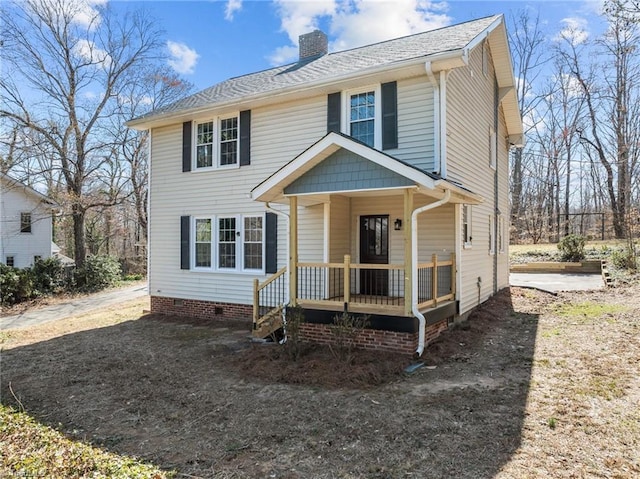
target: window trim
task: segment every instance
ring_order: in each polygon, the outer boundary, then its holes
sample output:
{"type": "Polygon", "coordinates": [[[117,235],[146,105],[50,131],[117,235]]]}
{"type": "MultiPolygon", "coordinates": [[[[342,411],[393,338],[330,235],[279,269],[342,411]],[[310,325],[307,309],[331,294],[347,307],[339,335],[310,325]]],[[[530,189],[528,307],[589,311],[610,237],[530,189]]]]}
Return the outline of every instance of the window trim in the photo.
{"type": "Polygon", "coordinates": [[[379,83],[342,91],[342,101],[341,128],[343,133],[351,138],[350,101],[352,96],[373,91],[374,93],[374,143],[373,148],[382,151],[382,103],[381,84],[379,83]]]}
{"type": "Polygon", "coordinates": [[[190,226],[191,236],[189,244],[190,248],[190,260],[191,270],[197,272],[222,273],[235,273],[260,275],[265,274],[266,260],[266,218],[264,213],[255,214],[251,213],[244,214],[196,215],[191,217],[191,224],[190,226]],[[254,269],[246,268],[245,263],[245,229],[244,222],[246,218],[261,218],[262,231],[261,238],[262,252],[261,265],[261,269],[254,269]],[[220,247],[219,236],[220,228],[219,221],[226,218],[231,218],[235,219],[235,268],[230,268],[220,267],[219,255],[220,247]],[[197,220],[210,220],[212,225],[211,236],[211,267],[200,267],[195,265],[196,253],[196,235],[195,233],[197,220]]]}
{"type": "Polygon", "coordinates": [[[472,205],[462,204],[461,221],[461,232],[463,247],[465,249],[471,249],[473,244],[473,235],[472,231],[473,221],[473,210],[472,205]],[[466,235],[465,232],[465,224],[466,226],[466,235]],[[466,216],[466,222],[464,221],[466,216]]]}
{"type": "Polygon", "coordinates": [[[488,236],[489,244],[489,254],[493,256],[496,252],[496,247],[495,226],[496,222],[495,221],[495,215],[491,214],[489,216],[489,232],[488,236]]]}
{"type": "Polygon", "coordinates": [[[191,157],[191,163],[192,167],[191,171],[196,172],[231,169],[236,169],[240,168],[240,135],[241,127],[240,112],[234,112],[227,115],[220,115],[210,118],[194,120],[191,135],[192,148],[191,157]],[[221,165],[221,151],[222,137],[221,133],[222,121],[236,118],[236,135],[235,142],[236,146],[235,153],[235,162],[225,165],[221,165]],[[213,123],[214,127],[213,131],[212,146],[212,162],[211,166],[197,167],[198,135],[198,126],[206,123],[213,123]]]}
{"type": "Polygon", "coordinates": [[[191,223],[191,239],[190,241],[192,246],[191,251],[191,256],[190,260],[191,268],[196,271],[209,271],[213,270],[215,263],[214,258],[215,258],[214,254],[213,239],[215,236],[215,231],[213,222],[213,218],[204,216],[193,216],[191,223]],[[196,264],[197,254],[197,247],[198,243],[205,243],[197,241],[197,229],[196,225],[199,220],[206,220],[210,221],[210,240],[209,242],[211,246],[210,255],[210,266],[199,266],[196,264]]]}
{"type": "Polygon", "coordinates": [[[31,212],[21,212],[20,215],[20,233],[23,234],[32,234],[33,232],[33,217],[31,212]],[[23,218],[25,218],[28,217],[28,225],[25,225],[25,222],[23,218]]]}
{"type": "Polygon", "coordinates": [[[500,214],[498,216],[497,243],[498,241],[497,247],[499,253],[505,253],[505,240],[504,242],[505,234],[504,228],[505,226],[504,215],[500,214]]]}

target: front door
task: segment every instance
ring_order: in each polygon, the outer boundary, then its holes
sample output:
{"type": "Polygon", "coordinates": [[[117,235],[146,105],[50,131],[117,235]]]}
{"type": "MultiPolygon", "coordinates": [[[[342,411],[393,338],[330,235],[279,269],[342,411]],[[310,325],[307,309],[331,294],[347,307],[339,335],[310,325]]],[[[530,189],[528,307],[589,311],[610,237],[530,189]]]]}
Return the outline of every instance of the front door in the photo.
{"type": "MultiPolygon", "coordinates": [[[[369,216],[361,216],[360,221],[360,263],[365,264],[388,264],[388,242],[389,236],[388,231],[389,215],[371,215],[369,216]]],[[[384,269],[360,269],[360,294],[388,296],[388,270],[384,269]]]]}

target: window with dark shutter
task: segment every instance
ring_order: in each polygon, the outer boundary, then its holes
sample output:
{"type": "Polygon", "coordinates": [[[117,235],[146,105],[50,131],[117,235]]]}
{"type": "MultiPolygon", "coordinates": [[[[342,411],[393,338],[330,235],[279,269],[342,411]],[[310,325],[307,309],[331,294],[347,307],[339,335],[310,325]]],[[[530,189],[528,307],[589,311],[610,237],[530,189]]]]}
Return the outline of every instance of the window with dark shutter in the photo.
{"type": "Polygon", "coordinates": [[[327,116],[327,133],[331,132],[335,132],[339,133],[341,130],[341,92],[337,92],[328,95],[327,116]]]}
{"type": "Polygon", "coordinates": [[[180,254],[180,263],[181,269],[186,270],[190,269],[190,216],[181,216],[180,233],[180,245],[181,249],[180,254]]]}
{"type": "Polygon", "coordinates": [[[192,132],[192,122],[188,121],[183,123],[183,136],[182,143],[183,141],[182,156],[182,171],[187,172],[191,171],[192,153],[191,155],[192,132]]]}
{"type": "Polygon", "coordinates": [[[265,255],[265,271],[268,275],[277,272],[277,217],[276,213],[266,212],[265,245],[266,250],[265,255]]]}
{"type": "Polygon", "coordinates": [[[245,166],[250,165],[250,143],[251,121],[251,110],[240,111],[240,166],[245,166]]]}
{"type": "Polygon", "coordinates": [[[398,142],[397,109],[397,82],[389,82],[381,85],[381,97],[382,119],[382,150],[398,148],[398,142]]]}

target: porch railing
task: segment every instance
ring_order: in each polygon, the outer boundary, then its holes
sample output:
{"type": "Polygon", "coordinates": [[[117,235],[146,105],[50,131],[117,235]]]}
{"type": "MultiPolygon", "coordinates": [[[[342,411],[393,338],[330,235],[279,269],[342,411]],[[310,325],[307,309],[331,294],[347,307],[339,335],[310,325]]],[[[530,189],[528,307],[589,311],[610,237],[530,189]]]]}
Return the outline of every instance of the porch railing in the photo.
{"type": "Polygon", "coordinates": [[[423,309],[431,307],[436,307],[440,302],[455,299],[455,294],[456,279],[455,268],[455,256],[453,253],[448,261],[439,261],[438,256],[434,254],[430,263],[418,263],[417,291],[418,289],[418,309],[423,309]]]}
{"type": "MultiPolygon", "coordinates": [[[[345,255],[343,263],[298,263],[298,289],[297,299],[310,306],[329,307],[340,309],[346,304],[356,305],[363,308],[386,310],[401,314],[404,310],[406,269],[404,265],[396,264],[363,264],[351,263],[350,255],[345,255]]],[[[447,261],[439,261],[437,255],[433,255],[432,262],[418,264],[418,277],[414,279],[418,284],[418,308],[436,307],[439,302],[453,299],[455,295],[455,259],[453,255],[447,261]]]]}

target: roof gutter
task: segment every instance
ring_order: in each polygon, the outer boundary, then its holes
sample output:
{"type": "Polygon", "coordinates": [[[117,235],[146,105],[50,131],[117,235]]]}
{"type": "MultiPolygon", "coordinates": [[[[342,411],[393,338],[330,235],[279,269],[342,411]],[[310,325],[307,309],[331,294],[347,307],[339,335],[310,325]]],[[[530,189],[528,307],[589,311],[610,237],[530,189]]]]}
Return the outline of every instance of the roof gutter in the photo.
{"type": "Polygon", "coordinates": [[[364,70],[357,71],[328,79],[324,78],[318,80],[273,91],[262,92],[252,96],[244,96],[241,102],[237,98],[218,103],[211,104],[194,108],[168,112],[130,120],[125,122],[126,126],[134,129],[143,130],[162,125],[162,120],[173,118],[177,116],[194,116],[209,111],[213,108],[221,108],[232,107],[239,109],[261,100],[270,100],[269,103],[280,103],[282,97],[301,92],[307,92],[311,89],[364,77],[378,75],[383,72],[411,66],[420,66],[426,60],[435,66],[434,71],[439,71],[440,69],[466,65],[468,61],[465,57],[465,48],[448,51],[411,59],[400,62],[394,62],[364,70]],[[439,69],[437,63],[445,63],[439,69]]]}
{"type": "Polygon", "coordinates": [[[419,322],[418,346],[416,352],[417,357],[422,355],[425,346],[426,324],[426,317],[418,310],[418,285],[416,279],[418,276],[418,253],[417,216],[422,213],[441,206],[449,202],[451,196],[451,192],[448,188],[444,193],[444,197],[440,200],[418,208],[413,211],[411,217],[411,240],[412,256],[411,260],[412,274],[412,312],[419,322]]]}

